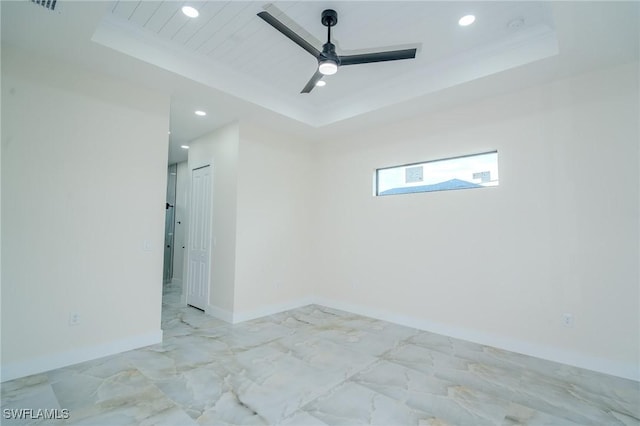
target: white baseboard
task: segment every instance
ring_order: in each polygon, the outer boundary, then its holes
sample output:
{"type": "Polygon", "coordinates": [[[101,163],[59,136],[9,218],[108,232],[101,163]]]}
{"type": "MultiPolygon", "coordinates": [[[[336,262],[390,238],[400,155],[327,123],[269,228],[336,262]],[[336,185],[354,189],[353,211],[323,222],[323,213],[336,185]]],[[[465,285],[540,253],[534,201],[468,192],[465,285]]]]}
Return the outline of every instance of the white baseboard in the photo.
{"type": "Polygon", "coordinates": [[[233,313],[224,309],[211,305],[207,305],[205,312],[206,314],[231,324],[233,323],[233,313]]]}
{"type": "Polygon", "coordinates": [[[423,319],[416,318],[396,313],[330,299],[315,297],[315,303],[321,305],[410,327],[484,345],[581,368],[611,375],[636,381],[640,381],[640,365],[621,363],[555,347],[545,346],[521,340],[459,327],[452,326],[423,319]]]}
{"type": "MultiPolygon", "coordinates": [[[[239,312],[234,313],[208,304],[205,313],[229,323],[234,324],[313,304],[321,305],[410,327],[476,343],[603,373],[640,382],[640,367],[635,364],[620,363],[554,347],[546,346],[507,337],[449,325],[355,304],[319,297],[309,297],[280,304],[268,305],[256,310],[239,312]]],[[[4,364],[1,368],[0,382],[11,380],[95,359],[162,342],[162,329],[158,331],[117,341],[37,358],[21,362],[4,364]]]]}
{"type": "Polygon", "coordinates": [[[275,314],[289,310],[298,308],[316,303],[314,297],[307,297],[301,299],[293,300],[288,302],[264,306],[256,310],[236,312],[233,313],[233,323],[235,324],[254,319],[260,318],[266,316],[275,314]]]}
{"type": "Polygon", "coordinates": [[[75,349],[71,351],[62,352],[18,362],[3,364],[1,367],[0,382],[5,382],[11,380],[45,372],[54,369],[60,368],[79,363],[92,360],[151,345],[161,343],[163,334],[162,330],[158,330],[153,332],[97,345],[75,349]]]}

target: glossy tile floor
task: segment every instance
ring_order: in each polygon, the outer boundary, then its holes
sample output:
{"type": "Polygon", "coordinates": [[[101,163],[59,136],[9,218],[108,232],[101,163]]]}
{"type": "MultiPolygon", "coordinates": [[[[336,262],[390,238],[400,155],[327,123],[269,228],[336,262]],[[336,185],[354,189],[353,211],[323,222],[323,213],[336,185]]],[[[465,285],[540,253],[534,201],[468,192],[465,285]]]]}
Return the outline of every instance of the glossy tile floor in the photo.
{"type": "Polygon", "coordinates": [[[179,306],[177,293],[170,287],[165,294],[163,310],[164,343],[6,383],[2,387],[2,408],[68,409],[70,418],[66,420],[24,422],[2,419],[2,424],[171,425],[219,424],[250,425],[260,424],[313,425],[375,424],[384,425],[640,425],[640,383],[634,382],[528,357],[319,306],[310,306],[233,326],[207,316],[196,310],[179,306]]]}

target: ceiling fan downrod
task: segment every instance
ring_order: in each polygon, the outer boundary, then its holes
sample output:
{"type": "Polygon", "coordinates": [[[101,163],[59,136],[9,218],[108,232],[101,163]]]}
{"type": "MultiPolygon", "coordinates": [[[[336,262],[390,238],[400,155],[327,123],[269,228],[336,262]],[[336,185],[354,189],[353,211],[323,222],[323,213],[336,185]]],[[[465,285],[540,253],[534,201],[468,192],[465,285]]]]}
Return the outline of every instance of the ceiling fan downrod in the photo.
{"type": "Polygon", "coordinates": [[[322,24],[327,27],[327,41],[323,46],[322,54],[318,58],[318,72],[324,75],[331,75],[335,73],[340,63],[339,58],[335,50],[335,45],[331,41],[331,27],[337,24],[337,12],[332,9],[327,9],[322,12],[321,19],[322,24]]]}

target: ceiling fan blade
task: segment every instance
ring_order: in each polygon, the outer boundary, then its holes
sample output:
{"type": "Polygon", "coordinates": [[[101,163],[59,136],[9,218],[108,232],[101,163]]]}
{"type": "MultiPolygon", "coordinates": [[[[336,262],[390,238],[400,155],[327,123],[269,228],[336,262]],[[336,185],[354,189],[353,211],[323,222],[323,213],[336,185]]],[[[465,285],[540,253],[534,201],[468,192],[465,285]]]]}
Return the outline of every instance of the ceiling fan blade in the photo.
{"type": "Polygon", "coordinates": [[[316,83],[322,79],[323,75],[323,74],[318,71],[316,71],[316,72],[311,78],[305,86],[301,92],[302,93],[310,93],[316,85],[316,83]]]}
{"type": "Polygon", "coordinates": [[[316,48],[308,42],[273,16],[267,12],[264,11],[256,14],[261,18],[295,43],[311,54],[315,57],[318,58],[321,52],[316,48]]]}
{"type": "Polygon", "coordinates": [[[407,49],[391,51],[371,53],[351,55],[339,56],[340,61],[340,65],[349,65],[398,60],[411,59],[415,58],[417,49],[413,48],[414,49],[407,49]]]}

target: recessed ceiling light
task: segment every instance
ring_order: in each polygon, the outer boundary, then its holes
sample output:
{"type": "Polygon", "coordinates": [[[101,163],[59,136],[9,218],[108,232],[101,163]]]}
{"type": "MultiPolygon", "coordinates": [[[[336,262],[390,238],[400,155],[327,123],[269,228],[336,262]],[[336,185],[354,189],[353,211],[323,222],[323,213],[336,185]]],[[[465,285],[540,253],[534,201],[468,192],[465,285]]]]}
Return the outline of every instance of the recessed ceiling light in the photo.
{"type": "Polygon", "coordinates": [[[461,17],[458,22],[460,26],[467,26],[472,24],[475,20],[476,19],[474,15],[466,15],[462,17],[461,17]]]}
{"type": "Polygon", "coordinates": [[[322,80],[319,80],[316,84],[316,86],[320,87],[324,87],[326,84],[326,82],[322,80]]]}
{"type": "Polygon", "coordinates": [[[195,18],[199,16],[199,14],[198,10],[190,6],[183,6],[181,10],[182,10],[183,14],[190,18],[195,18]]]}
{"type": "Polygon", "coordinates": [[[200,110],[196,110],[198,111],[195,111],[195,114],[199,116],[205,116],[208,114],[205,112],[200,110]]]}
{"type": "Polygon", "coordinates": [[[189,149],[189,146],[187,145],[181,145],[181,148],[184,149],[189,149]]]}

